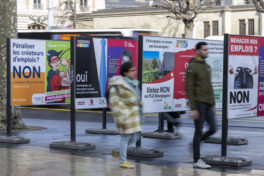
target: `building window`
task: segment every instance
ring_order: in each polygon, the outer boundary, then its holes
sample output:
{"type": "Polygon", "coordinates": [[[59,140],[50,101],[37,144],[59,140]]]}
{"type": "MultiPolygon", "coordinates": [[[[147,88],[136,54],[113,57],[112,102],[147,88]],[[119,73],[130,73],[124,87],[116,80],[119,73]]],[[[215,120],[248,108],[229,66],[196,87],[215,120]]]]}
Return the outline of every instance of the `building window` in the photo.
{"type": "Polygon", "coordinates": [[[253,4],[253,1],[251,0],[244,0],[245,4],[253,4]]]}
{"type": "Polygon", "coordinates": [[[41,0],[34,0],[34,9],[41,9],[42,8],[41,5],[41,0]]]}
{"type": "Polygon", "coordinates": [[[46,29],[46,25],[42,24],[30,24],[29,26],[28,24],[28,29],[41,30],[42,30],[46,29]]]}
{"type": "Polygon", "coordinates": [[[242,35],[246,35],[246,25],[245,20],[239,20],[239,34],[242,35]]]}
{"type": "Polygon", "coordinates": [[[213,31],[213,36],[218,36],[219,34],[219,29],[218,31],[219,28],[218,21],[214,21],[212,22],[213,26],[213,30],[212,33],[213,31]]]}
{"type": "Polygon", "coordinates": [[[208,37],[209,35],[210,37],[210,25],[209,21],[205,21],[207,22],[204,22],[204,38],[208,37]]]}
{"type": "Polygon", "coordinates": [[[65,6],[65,10],[66,9],[70,10],[73,9],[73,2],[71,1],[66,1],[64,2],[65,6]]]}
{"type": "Polygon", "coordinates": [[[221,6],[221,0],[216,0],[215,3],[216,6],[221,6]]]}
{"type": "Polygon", "coordinates": [[[254,19],[249,19],[248,22],[248,35],[255,35],[254,30],[254,19]]]}
{"type": "Polygon", "coordinates": [[[83,9],[87,9],[88,7],[88,0],[80,0],[80,8],[83,9]]]}

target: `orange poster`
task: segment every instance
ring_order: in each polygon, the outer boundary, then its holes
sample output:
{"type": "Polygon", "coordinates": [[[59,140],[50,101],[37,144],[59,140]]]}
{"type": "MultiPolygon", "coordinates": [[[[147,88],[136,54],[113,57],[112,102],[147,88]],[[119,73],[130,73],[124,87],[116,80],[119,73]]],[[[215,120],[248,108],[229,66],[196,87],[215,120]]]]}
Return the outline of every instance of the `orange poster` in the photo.
{"type": "MultiPolygon", "coordinates": [[[[58,41],[51,43],[49,43],[53,41],[38,40],[16,39],[11,39],[10,44],[10,48],[11,76],[11,105],[41,105],[49,103],[56,103],[61,100],[61,98],[55,99],[52,101],[47,101],[48,94],[51,94],[47,90],[47,69],[51,64],[47,60],[52,57],[48,54],[52,51],[60,50],[60,52],[63,52],[62,46],[66,47],[69,53],[69,42],[62,42],[58,41]]],[[[65,97],[69,99],[70,94],[69,89],[59,90],[52,93],[59,98],[62,93],[64,96],[64,104],[70,101],[65,101],[65,97]]],[[[63,57],[67,62],[67,66],[70,62],[70,54],[64,55],[63,57]]],[[[60,64],[60,57],[58,54],[58,64],[60,64]]],[[[59,75],[64,75],[55,70],[55,71],[59,75]]]]}

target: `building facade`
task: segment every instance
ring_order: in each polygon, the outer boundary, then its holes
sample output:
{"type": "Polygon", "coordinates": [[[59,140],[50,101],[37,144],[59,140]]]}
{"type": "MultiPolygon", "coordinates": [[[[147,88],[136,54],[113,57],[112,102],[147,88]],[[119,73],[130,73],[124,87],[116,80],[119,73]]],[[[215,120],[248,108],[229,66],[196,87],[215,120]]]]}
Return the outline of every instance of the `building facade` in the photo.
{"type": "MultiPolygon", "coordinates": [[[[67,3],[63,3],[67,1],[68,0],[17,0],[17,5],[18,29],[44,29],[48,27],[48,16],[49,2],[52,3],[53,16],[54,20],[53,26],[65,27],[71,25],[71,21],[69,19],[70,13],[66,14],[65,11],[70,11],[71,5],[67,3]]],[[[77,3],[76,10],[78,14],[80,14],[84,13],[89,14],[100,9],[105,9],[105,0],[76,0],[76,5],[77,3]]]]}
{"type": "MultiPolygon", "coordinates": [[[[153,7],[154,1],[152,0],[76,0],[77,6],[77,27],[80,29],[102,29],[125,28],[133,28],[159,30],[161,36],[174,37],[184,37],[184,25],[182,21],[169,18],[170,13],[163,9],[153,7]]],[[[216,0],[214,6],[201,12],[194,21],[193,38],[205,38],[209,36],[223,36],[224,33],[248,35],[264,35],[264,21],[262,13],[257,12],[252,0],[216,0]]],[[[17,0],[18,8],[18,29],[48,29],[48,6],[49,0],[17,0]]],[[[67,5],[62,8],[62,3],[68,0],[50,0],[51,3],[52,1],[54,21],[53,26],[62,27],[71,26],[72,22],[69,14],[65,16],[62,9],[67,9],[67,5]]]]}
{"type": "MultiPolygon", "coordinates": [[[[205,38],[209,36],[223,36],[225,33],[247,35],[264,35],[264,23],[263,14],[256,11],[255,7],[251,0],[217,0],[212,8],[207,9],[200,13],[194,21],[194,27],[193,38],[205,38]]],[[[118,8],[101,10],[94,12],[88,18],[85,13],[78,15],[78,20],[85,26],[90,26],[95,29],[120,28],[142,28],[159,30],[161,36],[174,37],[184,37],[184,25],[182,21],[168,18],[171,14],[165,10],[149,6],[150,2],[145,2],[145,6],[132,7],[128,8],[118,8]]],[[[119,0],[111,0],[115,2],[119,0]]]]}

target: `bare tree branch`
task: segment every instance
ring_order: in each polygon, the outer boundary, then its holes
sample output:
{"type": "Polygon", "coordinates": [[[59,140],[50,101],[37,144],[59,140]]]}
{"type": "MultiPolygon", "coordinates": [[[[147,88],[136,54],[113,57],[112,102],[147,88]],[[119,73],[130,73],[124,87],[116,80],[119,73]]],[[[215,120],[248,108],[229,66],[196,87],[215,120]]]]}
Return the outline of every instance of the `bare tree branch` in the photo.
{"type": "Polygon", "coordinates": [[[254,3],[258,12],[264,13],[264,1],[262,0],[253,0],[254,3]]]}
{"type": "Polygon", "coordinates": [[[174,15],[175,16],[167,16],[167,18],[169,18],[177,20],[182,20],[185,25],[185,28],[189,28],[184,30],[186,31],[191,32],[190,36],[189,34],[185,36],[192,37],[192,32],[194,20],[197,16],[200,13],[207,8],[211,7],[214,1],[215,0],[202,0],[200,4],[195,4],[195,0],[154,0],[157,4],[156,3],[155,7],[159,7],[166,10],[174,15]]]}
{"type": "Polygon", "coordinates": [[[67,20],[71,21],[73,28],[75,25],[76,21],[75,21],[69,17],[74,16],[75,12],[75,3],[73,3],[77,0],[63,0],[59,5],[57,9],[57,11],[56,18],[60,19],[58,20],[61,24],[65,24],[65,22],[69,21],[67,20]]]}
{"type": "Polygon", "coordinates": [[[166,17],[171,19],[178,20],[182,20],[182,19],[178,17],[168,16],[166,17]]]}

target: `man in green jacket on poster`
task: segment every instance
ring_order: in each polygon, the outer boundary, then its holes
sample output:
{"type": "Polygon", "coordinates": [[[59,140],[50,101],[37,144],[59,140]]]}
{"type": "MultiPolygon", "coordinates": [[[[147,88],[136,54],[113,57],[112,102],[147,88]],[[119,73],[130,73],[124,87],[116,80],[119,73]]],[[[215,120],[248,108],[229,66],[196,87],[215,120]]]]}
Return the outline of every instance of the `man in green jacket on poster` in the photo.
{"type": "Polygon", "coordinates": [[[189,102],[191,110],[190,113],[190,118],[194,119],[195,128],[195,132],[193,140],[193,157],[194,161],[193,168],[200,168],[207,169],[212,166],[206,164],[200,157],[200,142],[206,140],[210,136],[216,132],[215,117],[215,103],[213,89],[211,81],[211,70],[209,65],[204,61],[208,56],[208,47],[207,43],[203,42],[199,42],[196,46],[196,56],[192,58],[189,62],[188,68],[186,70],[186,92],[189,102]],[[205,120],[209,124],[209,130],[203,134],[203,125],[205,120]]]}

